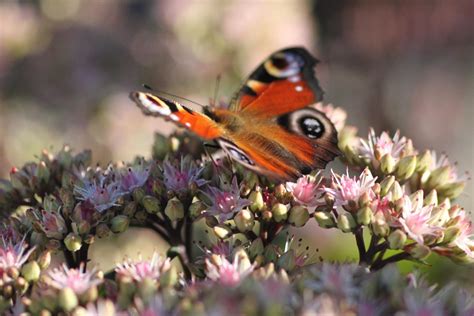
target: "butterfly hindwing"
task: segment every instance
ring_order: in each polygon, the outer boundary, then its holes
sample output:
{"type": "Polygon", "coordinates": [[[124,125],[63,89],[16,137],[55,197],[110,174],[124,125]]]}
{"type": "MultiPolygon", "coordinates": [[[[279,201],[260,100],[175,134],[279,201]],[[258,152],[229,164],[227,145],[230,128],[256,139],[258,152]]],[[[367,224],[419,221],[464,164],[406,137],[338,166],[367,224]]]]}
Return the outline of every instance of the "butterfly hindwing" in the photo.
{"type": "Polygon", "coordinates": [[[308,53],[306,49],[298,47],[294,47],[281,50],[273,54],[262,63],[248,78],[241,89],[236,96],[231,104],[231,109],[237,111],[242,111],[265,117],[272,117],[294,111],[321,100],[323,93],[315,76],[314,70],[317,60],[308,53]]]}

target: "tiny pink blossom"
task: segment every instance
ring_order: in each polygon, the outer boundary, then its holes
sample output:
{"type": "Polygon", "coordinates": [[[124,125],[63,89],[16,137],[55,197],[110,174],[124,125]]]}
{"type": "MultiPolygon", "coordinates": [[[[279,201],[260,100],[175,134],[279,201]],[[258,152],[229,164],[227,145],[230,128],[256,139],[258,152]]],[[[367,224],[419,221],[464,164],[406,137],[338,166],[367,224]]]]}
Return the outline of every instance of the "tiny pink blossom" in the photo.
{"type": "Polygon", "coordinates": [[[26,252],[27,246],[23,240],[15,244],[13,244],[9,241],[2,239],[2,244],[0,248],[0,277],[5,277],[5,272],[11,268],[21,269],[22,265],[26,262],[36,247],[33,247],[26,252]]]}
{"type": "Polygon", "coordinates": [[[358,201],[363,194],[367,193],[371,199],[375,198],[375,194],[372,190],[373,185],[375,184],[376,178],[373,177],[369,169],[367,167],[360,175],[359,177],[355,177],[351,178],[348,173],[344,174],[341,176],[336,174],[332,171],[332,187],[328,188],[324,188],[324,191],[335,199],[335,206],[343,206],[347,205],[351,201],[358,201]]]}
{"type": "Polygon", "coordinates": [[[423,197],[421,193],[419,197],[413,203],[409,196],[404,196],[401,216],[398,221],[401,226],[410,238],[420,244],[424,244],[424,236],[429,236],[427,235],[435,236],[439,233],[441,229],[430,224],[431,215],[434,205],[423,206],[423,197]]]}
{"type": "Polygon", "coordinates": [[[209,279],[219,283],[222,285],[232,287],[236,286],[253,271],[254,265],[249,264],[248,258],[243,258],[239,255],[235,255],[233,262],[229,262],[226,258],[222,257],[219,264],[214,264],[208,259],[206,259],[206,274],[209,279]]]}
{"type": "Polygon", "coordinates": [[[136,281],[141,281],[146,278],[155,280],[159,278],[163,272],[167,271],[171,266],[169,258],[163,259],[156,251],[153,255],[151,260],[142,260],[141,258],[137,261],[128,260],[122,263],[118,264],[115,270],[119,278],[124,277],[128,277],[136,281]]]}
{"type": "Polygon", "coordinates": [[[466,253],[469,258],[474,259],[474,230],[473,225],[465,211],[461,210],[457,216],[461,219],[456,226],[461,230],[459,236],[455,239],[453,243],[459,248],[466,253]]]}
{"type": "Polygon", "coordinates": [[[69,288],[73,290],[78,295],[82,294],[88,290],[102,283],[104,281],[98,277],[97,272],[95,268],[89,271],[86,271],[85,267],[82,263],[78,269],[69,269],[64,263],[62,266],[53,270],[48,272],[49,280],[48,284],[54,288],[60,290],[65,288],[69,288]]]}
{"type": "Polygon", "coordinates": [[[400,156],[407,145],[411,141],[405,137],[400,137],[399,130],[391,138],[387,132],[382,132],[381,136],[376,136],[375,132],[371,127],[368,137],[367,141],[363,139],[360,139],[360,145],[358,149],[359,155],[364,158],[369,159],[371,162],[373,167],[378,168],[379,164],[379,159],[387,154],[391,155],[395,161],[399,160],[400,156]]]}
{"type": "Polygon", "coordinates": [[[292,182],[286,182],[286,189],[293,194],[293,196],[297,202],[307,206],[316,206],[321,195],[322,191],[320,184],[321,182],[321,178],[306,175],[298,179],[296,183],[292,182]]]}

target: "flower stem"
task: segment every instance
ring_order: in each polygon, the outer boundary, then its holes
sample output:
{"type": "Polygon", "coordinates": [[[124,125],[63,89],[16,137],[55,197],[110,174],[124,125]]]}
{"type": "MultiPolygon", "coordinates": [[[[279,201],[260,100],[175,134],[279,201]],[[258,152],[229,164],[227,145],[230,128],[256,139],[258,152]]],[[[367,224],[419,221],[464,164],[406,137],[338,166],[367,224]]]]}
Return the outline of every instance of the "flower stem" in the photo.
{"type": "Polygon", "coordinates": [[[410,254],[405,252],[401,252],[401,253],[396,254],[385,259],[381,260],[382,256],[378,261],[377,259],[371,267],[371,270],[374,271],[380,270],[388,264],[397,262],[403,260],[408,259],[412,256],[410,254]]]}
{"type": "Polygon", "coordinates": [[[363,234],[363,230],[362,227],[358,227],[355,231],[354,233],[359,253],[359,264],[364,264],[368,263],[367,260],[367,254],[364,242],[363,234]]]}

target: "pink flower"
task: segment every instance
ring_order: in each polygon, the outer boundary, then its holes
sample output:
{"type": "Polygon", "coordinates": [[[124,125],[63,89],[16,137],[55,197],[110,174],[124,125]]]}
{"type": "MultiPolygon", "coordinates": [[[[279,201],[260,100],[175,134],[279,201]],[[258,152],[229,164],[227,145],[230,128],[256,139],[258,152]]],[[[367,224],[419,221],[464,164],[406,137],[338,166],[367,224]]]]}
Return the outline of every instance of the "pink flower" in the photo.
{"type": "Polygon", "coordinates": [[[128,277],[134,280],[139,282],[147,278],[155,280],[159,278],[163,272],[167,271],[171,266],[169,258],[163,259],[156,251],[153,255],[151,260],[142,260],[140,257],[138,261],[127,260],[126,262],[118,264],[115,270],[119,278],[128,277]]]}
{"type": "Polygon", "coordinates": [[[472,223],[464,210],[461,210],[457,216],[461,219],[456,226],[460,229],[460,233],[458,237],[454,240],[454,244],[463,251],[464,251],[469,258],[474,259],[474,231],[472,223]]]}
{"type": "Polygon", "coordinates": [[[200,187],[206,183],[206,180],[200,179],[203,169],[204,168],[198,168],[192,160],[191,156],[185,156],[187,157],[182,157],[178,167],[174,164],[167,160],[163,162],[163,170],[164,182],[167,189],[172,191],[179,192],[184,192],[190,189],[191,184],[195,184],[196,186],[200,187]]]}
{"type": "Polygon", "coordinates": [[[219,260],[213,260],[213,264],[210,259],[206,259],[206,276],[211,280],[220,283],[221,285],[233,287],[237,285],[252,272],[255,266],[250,264],[248,257],[240,255],[237,253],[234,257],[234,259],[232,263],[225,258],[218,255],[219,260]]]}
{"type": "Polygon", "coordinates": [[[120,176],[121,187],[123,191],[127,192],[131,192],[135,189],[143,186],[149,177],[150,173],[150,168],[149,164],[144,159],[140,159],[137,163],[125,169],[122,169],[120,173],[121,177],[120,176]]]}
{"type": "Polygon", "coordinates": [[[434,205],[423,206],[423,191],[418,191],[415,196],[413,201],[408,196],[404,196],[401,216],[398,221],[405,232],[413,240],[420,244],[424,244],[424,236],[430,235],[435,236],[441,231],[441,227],[432,226],[430,223],[431,215],[434,205]]]}
{"type": "Polygon", "coordinates": [[[235,176],[232,180],[231,185],[225,183],[221,186],[224,190],[214,187],[209,187],[209,196],[213,203],[211,207],[206,211],[208,215],[213,215],[218,217],[219,222],[223,222],[230,219],[239,211],[250,204],[249,200],[240,197],[240,189],[235,176]]]}
{"type": "Polygon", "coordinates": [[[80,295],[92,288],[95,287],[103,282],[103,280],[97,276],[97,271],[95,268],[89,271],[86,271],[85,267],[82,263],[78,269],[69,269],[64,263],[62,266],[53,270],[48,272],[49,280],[48,284],[54,288],[60,290],[65,288],[69,288],[73,290],[76,294],[80,295]]]}
{"type": "Polygon", "coordinates": [[[369,169],[367,167],[360,175],[359,177],[355,177],[351,178],[348,173],[341,176],[336,174],[332,172],[332,188],[324,188],[325,192],[334,198],[335,202],[334,206],[343,206],[348,205],[349,201],[353,201],[357,203],[359,199],[363,194],[367,193],[371,199],[375,198],[375,194],[372,190],[373,185],[375,184],[376,178],[373,177],[369,169]]]}
{"type": "Polygon", "coordinates": [[[286,187],[287,191],[291,192],[297,202],[303,204],[307,206],[316,206],[322,192],[320,184],[321,182],[321,178],[307,175],[298,179],[296,183],[290,182],[286,182],[286,187]]]}
{"type": "Polygon", "coordinates": [[[8,242],[2,238],[2,245],[0,248],[0,277],[5,277],[5,272],[12,268],[21,269],[22,265],[26,262],[32,253],[36,247],[33,247],[26,252],[27,246],[23,240],[13,245],[9,240],[8,242]]]}
{"type": "Polygon", "coordinates": [[[357,151],[361,157],[369,160],[374,168],[378,168],[380,163],[380,158],[387,154],[392,156],[396,163],[401,157],[403,151],[411,141],[405,137],[400,137],[399,131],[396,132],[393,137],[390,137],[388,133],[384,132],[379,136],[375,136],[375,131],[371,128],[368,136],[368,140],[360,139],[360,145],[357,151]]]}

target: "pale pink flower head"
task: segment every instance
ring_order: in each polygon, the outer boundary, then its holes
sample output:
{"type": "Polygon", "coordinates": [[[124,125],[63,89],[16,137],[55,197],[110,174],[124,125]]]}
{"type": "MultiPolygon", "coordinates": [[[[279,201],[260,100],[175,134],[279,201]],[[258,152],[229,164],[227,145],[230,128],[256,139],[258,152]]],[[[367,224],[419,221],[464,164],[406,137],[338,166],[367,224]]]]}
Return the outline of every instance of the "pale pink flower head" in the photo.
{"type": "Polygon", "coordinates": [[[9,269],[14,268],[20,270],[23,265],[28,259],[36,247],[32,247],[31,249],[27,250],[27,244],[22,240],[15,244],[2,238],[2,244],[0,248],[0,276],[5,278],[5,274],[9,269]]]}
{"type": "Polygon", "coordinates": [[[416,242],[420,244],[424,244],[424,236],[436,236],[441,232],[441,228],[431,225],[430,221],[434,204],[423,206],[423,191],[418,191],[413,199],[405,195],[403,198],[403,203],[401,215],[398,221],[400,225],[407,235],[416,242]]]}
{"type": "Polygon", "coordinates": [[[167,271],[171,266],[169,258],[162,258],[156,251],[153,255],[151,260],[144,260],[140,258],[136,261],[128,260],[122,263],[117,264],[115,271],[119,279],[124,277],[129,278],[135,281],[139,282],[145,279],[149,279],[156,280],[161,276],[163,272],[167,271]]]}
{"type": "Polygon", "coordinates": [[[75,294],[80,295],[92,288],[95,287],[104,281],[99,277],[95,268],[89,271],[86,271],[85,267],[82,263],[78,269],[68,268],[64,263],[62,266],[53,270],[49,271],[48,275],[49,277],[47,284],[56,289],[60,290],[65,288],[69,288],[73,290],[75,294]]]}
{"type": "Polygon", "coordinates": [[[335,202],[333,206],[346,206],[352,201],[357,203],[359,199],[362,195],[367,193],[371,199],[375,199],[375,194],[372,189],[376,181],[376,177],[374,178],[368,168],[366,167],[358,177],[354,176],[352,179],[347,172],[341,176],[332,172],[332,185],[328,188],[324,188],[324,190],[328,195],[333,197],[335,202]]]}
{"type": "Polygon", "coordinates": [[[363,139],[360,139],[360,144],[357,150],[360,156],[365,159],[369,160],[374,168],[378,168],[380,164],[380,160],[385,154],[391,155],[395,162],[399,160],[404,150],[412,141],[404,137],[400,137],[399,130],[391,138],[387,132],[382,132],[381,136],[376,136],[375,132],[371,127],[368,137],[367,141],[363,139]]]}
{"type": "Polygon", "coordinates": [[[456,246],[466,253],[467,257],[474,260],[474,230],[473,225],[465,211],[461,210],[457,216],[459,220],[456,226],[460,229],[460,233],[458,237],[453,241],[454,245],[456,246]]]}
{"type": "Polygon", "coordinates": [[[206,259],[206,274],[207,278],[222,285],[226,286],[235,287],[253,271],[255,266],[251,264],[247,256],[243,256],[236,253],[233,262],[228,261],[225,257],[219,257],[219,260],[214,260],[206,259]]]}
{"type": "Polygon", "coordinates": [[[321,196],[322,192],[321,183],[321,178],[317,176],[306,175],[299,178],[296,183],[292,182],[287,182],[286,187],[287,191],[292,193],[295,200],[299,203],[308,206],[315,206],[318,204],[318,200],[321,196]]]}
{"type": "Polygon", "coordinates": [[[400,213],[396,211],[392,204],[392,194],[390,191],[388,194],[382,197],[378,197],[372,201],[371,207],[376,217],[381,216],[384,220],[386,222],[390,225],[398,225],[398,220],[400,213]]]}

